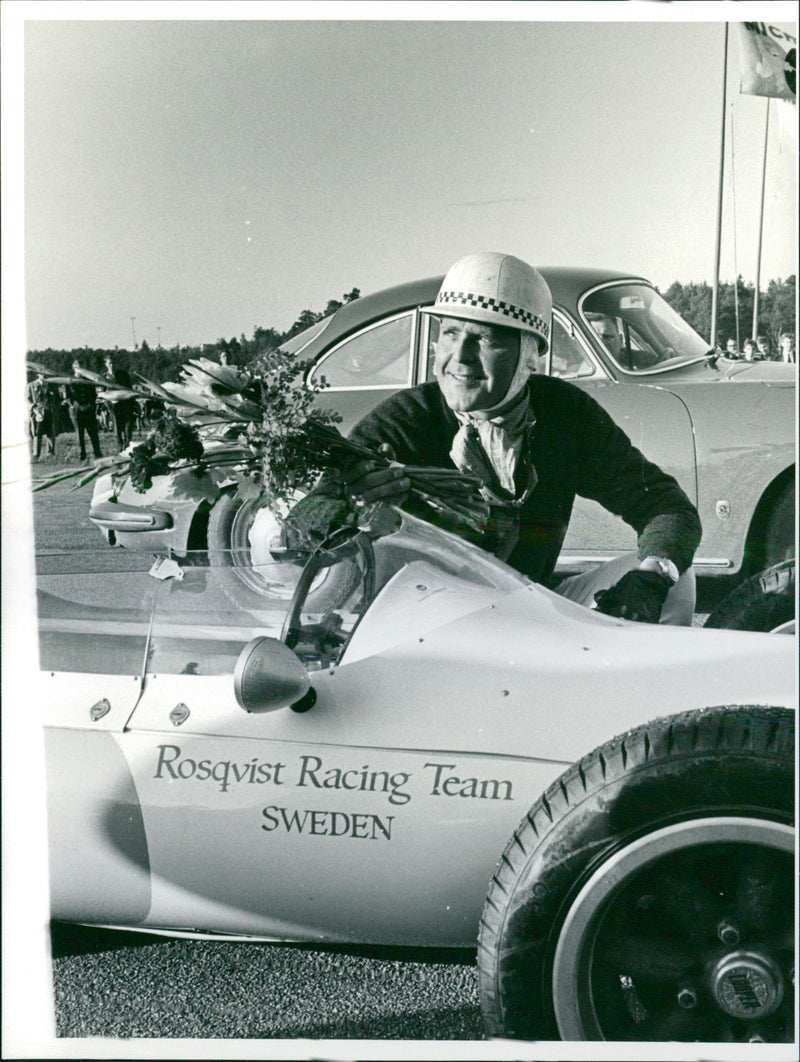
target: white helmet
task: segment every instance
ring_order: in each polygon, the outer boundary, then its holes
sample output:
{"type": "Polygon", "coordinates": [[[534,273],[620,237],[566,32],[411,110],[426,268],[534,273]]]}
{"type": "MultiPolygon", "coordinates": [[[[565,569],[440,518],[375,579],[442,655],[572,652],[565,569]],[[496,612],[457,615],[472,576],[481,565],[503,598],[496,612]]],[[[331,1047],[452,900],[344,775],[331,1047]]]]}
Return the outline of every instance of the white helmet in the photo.
{"type": "Polygon", "coordinates": [[[476,321],[482,323],[507,327],[534,334],[538,337],[540,353],[546,353],[550,344],[552,309],[552,297],[547,283],[537,270],[514,256],[493,252],[484,252],[465,256],[452,265],[445,276],[433,307],[423,309],[423,313],[476,321]]]}

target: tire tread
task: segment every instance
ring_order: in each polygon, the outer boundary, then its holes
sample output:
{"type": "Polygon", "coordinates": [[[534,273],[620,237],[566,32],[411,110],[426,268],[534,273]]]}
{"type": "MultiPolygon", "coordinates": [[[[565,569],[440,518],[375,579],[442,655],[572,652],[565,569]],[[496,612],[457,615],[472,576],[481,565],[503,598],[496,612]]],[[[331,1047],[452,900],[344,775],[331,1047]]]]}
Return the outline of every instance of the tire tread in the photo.
{"type": "MultiPolygon", "coordinates": [[[[750,705],[718,706],[656,720],[615,737],[581,759],[552,784],[533,805],[513,835],[492,878],[479,928],[478,963],[483,1019],[488,1036],[518,1036],[514,1018],[509,1016],[507,978],[501,966],[513,966],[513,955],[524,952],[526,944],[508,944],[507,927],[520,907],[515,894],[531,882],[538,853],[547,848],[549,839],[567,816],[574,814],[581,804],[639,771],[653,771],[676,760],[701,762],[724,753],[749,760],[756,756],[791,766],[793,777],[794,741],[794,717],[787,709],[750,705]]],[[[545,1030],[542,1038],[552,1038],[552,1030],[545,1030]]]]}

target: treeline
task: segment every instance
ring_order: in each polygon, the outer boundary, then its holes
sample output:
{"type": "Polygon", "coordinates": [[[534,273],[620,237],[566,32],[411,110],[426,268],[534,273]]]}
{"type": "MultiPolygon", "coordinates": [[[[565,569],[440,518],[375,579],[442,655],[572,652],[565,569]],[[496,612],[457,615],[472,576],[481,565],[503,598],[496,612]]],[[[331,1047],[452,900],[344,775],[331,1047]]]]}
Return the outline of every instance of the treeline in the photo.
{"type": "MultiPolygon", "coordinates": [[[[755,293],[754,285],[744,283],[740,277],[736,284],[720,284],[718,292],[716,343],[723,349],[728,338],[736,338],[739,349],[746,338],[752,336],[755,293]],[[738,306],[738,328],[737,323],[737,302],[738,306]]],[[[780,333],[785,331],[795,334],[796,278],[793,274],[785,280],[770,280],[766,291],[759,292],[757,333],[769,337],[773,350],[778,350],[780,333]]],[[[709,338],[711,326],[712,288],[706,283],[682,284],[676,281],[662,294],[666,301],[704,338],[709,338]]]]}
{"type": "Polygon", "coordinates": [[[123,362],[144,376],[157,382],[178,379],[180,368],[188,360],[203,357],[219,360],[223,354],[229,365],[246,365],[258,354],[276,349],[282,344],[312,325],[333,313],[342,306],[360,297],[360,290],[354,287],[339,300],[330,299],[323,311],[303,310],[289,329],[283,333],[271,327],[256,327],[250,339],[243,332],[240,337],[224,338],[197,346],[151,347],[145,340],[136,348],[134,360],[130,356],[130,352],[116,347],[112,349],[84,347],[70,350],[28,350],[27,358],[61,374],[70,374],[73,361],[77,358],[84,368],[103,374],[105,358],[110,354],[121,367],[123,362]]]}
{"type": "MultiPolygon", "coordinates": [[[[287,331],[281,332],[271,327],[256,327],[250,339],[243,335],[197,346],[151,347],[144,340],[136,351],[135,368],[144,375],[159,382],[178,379],[180,367],[188,360],[202,356],[218,360],[223,354],[230,365],[246,365],[259,353],[275,349],[297,334],[360,296],[360,289],[354,288],[339,300],[329,300],[324,310],[317,312],[305,308],[287,331]]],[[[723,348],[728,338],[736,338],[739,346],[752,332],[755,293],[753,285],[744,283],[740,278],[737,284],[721,284],[718,291],[717,342],[723,348]]],[[[770,280],[766,291],[760,292],[758,333],[767,335],[776,351],[780,332],[794,332],[796,297],[796,278],[793,274],[785,280],[770,280]]],[[[682,284],[675,280],[663,294],[667,302],[705,339],[710,333],[712,290],[707,283],[682,284]]],[[[101,373],[106,355],[126,354],[117,348],[110,350],[85,347],[74,350],[30,350],[27,357],[60,373],[69,374],[74,358],[79,358],[83,367],[101,373]]]]}

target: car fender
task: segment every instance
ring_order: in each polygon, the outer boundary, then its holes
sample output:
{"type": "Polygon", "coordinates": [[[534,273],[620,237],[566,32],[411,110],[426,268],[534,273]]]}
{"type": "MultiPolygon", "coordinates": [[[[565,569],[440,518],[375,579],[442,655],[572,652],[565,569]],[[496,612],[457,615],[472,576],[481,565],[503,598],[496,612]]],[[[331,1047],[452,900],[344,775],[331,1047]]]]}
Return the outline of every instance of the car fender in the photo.
{"type": "Polygon", "coordinates": [[[745,554],[745,544],[755,516],[766,493],[779,477],[789,474],[795,463],[795,387],[790,383],[748,382],[750,376],[744,373],[715,383],[698,385],[673,384],[670,389],[683,399],[690,410],[697,450],[698,508],[703,528],[703,539],[696,556],[699,562],[717,561],[716,565],[704,564],[709,573],[714,568],[733,574],[741,569],[745,554]]]}
{"type": "Polygon", "coordinates": [[[154,476],[151,487],[143,491],[137,491],[126,476],[121,486],[115,485],[110,475],[101,477],[96,482],[91,505],[97,512],[102,507],[107,510],[108,503],[115,499],[121,505],[143,510],[168,513],[172,525],[166,529],[126,531],[108,527],[108,521],[90,518],[111,544],[133,549],[160,552],[168,550],[182,557],[188,553],[190,532],[196,515],[201,506],[212,506],[225,488],[225,484],[209,473],[194,477],[193,491],[188,492],[180,479],[173,475],[154,476]]]}
{"type": "Polygon", "coordinates": [[[134,779],[117,744],[117,737],[107,729],[45,728],[51,917],[68,921],[137,926],[145,922],[151,907],[151,876],[146,831],[134,779]]]}

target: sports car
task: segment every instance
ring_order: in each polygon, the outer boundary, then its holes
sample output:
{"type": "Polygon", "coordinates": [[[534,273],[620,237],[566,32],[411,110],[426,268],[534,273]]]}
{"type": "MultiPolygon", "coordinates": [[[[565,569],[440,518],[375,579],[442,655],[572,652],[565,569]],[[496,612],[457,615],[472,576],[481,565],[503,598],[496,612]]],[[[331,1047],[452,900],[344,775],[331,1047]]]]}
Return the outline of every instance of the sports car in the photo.
{"type": "MultiPolygon", "coordinates": [[[[675,476],[698,508],[705,532],[694,562],[697,575],[716,577],[726,593],[764,568],[793,556],[795,535],[795,366],[783,363],[730,361],[713,349],[678,316],[645,278],[607,270],[542,268],[554,300],[552,352],[541,370],[570,380],[596,397],[645,455],[675,476]]],[[[152,488],[143,494],[106,476],[97,481],[89,515],[110,544],[185,555],[190,550],[211,551],[234,601],[261,606],[264,596],[290,597],[295,580],[277,568],[271,549],[277,534],[275,514],[209,482],[207,491],[185,496],[170,476],[155,477],[152,488]]],[[[328,383],[318,403],[341,413],[345,432],[372,407],[393,392],[432,377],[430,318],[419,310],[433,303],[441,276],[393,287],[349,303],[288,342],[285,348],[312,362],[307,383],[328,383]]],[[[578,498],[557,571],[567,574],[635,548],[635,533],[621,520],[590,500],[578,498]]],[[[767,608],[758,625],[769,630],[791,618],[767,608]]],[[[729,624],[740,622],[728,609],[729,624]]]]}
{"type": "Polygon", "coordinates": [[[289,602],[272,601],[261,611],[234,609],[208,568],[161,558],[148,568],[39,577],[40,703],[45,714],[52,916],[58,920],[152,932],[254,941],[352,942],[369,945],[476,946],[487,1034],[524,1039],[792,1042],[794,998],[794,639],[766,634],[644,625],[608,617],[561,598],[461,539],[392,508],[377,507],[310,556],[289,602]],[[321,575],[346,568],[349,591],[335,611],[309,606],[321,575]]]}

